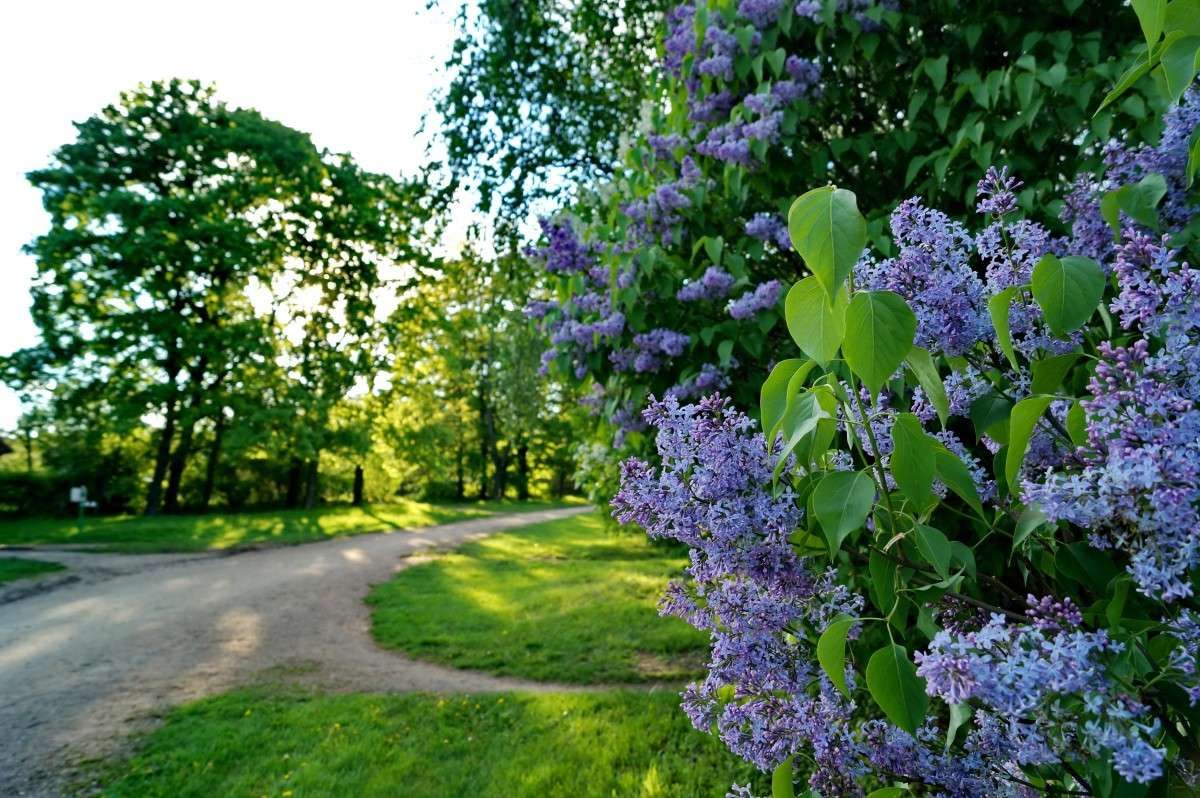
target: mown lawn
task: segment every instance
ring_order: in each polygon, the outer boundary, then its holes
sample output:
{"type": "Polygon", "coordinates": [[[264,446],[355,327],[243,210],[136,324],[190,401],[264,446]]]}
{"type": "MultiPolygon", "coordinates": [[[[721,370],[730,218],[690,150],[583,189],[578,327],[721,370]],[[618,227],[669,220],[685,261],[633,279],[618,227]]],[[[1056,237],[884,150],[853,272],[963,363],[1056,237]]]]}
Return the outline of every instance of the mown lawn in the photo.
{"type": "Polygon", "coordinates": [[[656,604],[670,576],[678,574],[687,562],[680,551],[653,546],[642,535],[604,531],[597,515],[584,515],[497,534],[396,574],[393,579],[374,588],[367,600],[373,607],[373,634],[382,645],[444,664],[545,681],[586,684],[685,680],[700,672],[707,655],[707,638],[678,619],[657,617],[656,604]]]}
{"type": "Polygon", "coordinates": [[[38,576],[53,572],[64,570],[65,566],[58,563],[29,560],[20,558],[0,557],[0,584],[26,578],[38,576]]]}
{"type": "Polygon", "coordinates": [[[608,798],[615,796],[682,798],[724,795],[730,783],[754,781],[757,795],[769,791],[763,778],[723,749],[719,741],[694,730],[679,708],[674,692],[623,692],[566,694],[495,694],[439,697],[431,695],[317,695],[258,689],[230,693],[173,710],[162,727],[150,735],[136,757],[115,766],[102,779],[102,795],[147,798],[151,796],[269,796],[280,798],[319,796],[438,798],[465,796],[608,798]]]}
{"type": "Polygon", "coordinates": [[[341,536],[432,525],[508,512],[542,509],[561,505],[548,502],[497,502],[458,504],[438,504],[409,500],[359,507],[345,506],[222,514],[106,517],[87,520],[82,534],[73,519],[59,518],[18,519],[0,522],[0,545],[69,544],[89,544],[106,551],[129,553],[184,552],[233,548],[257,544],[297,544],[341,536]]]}

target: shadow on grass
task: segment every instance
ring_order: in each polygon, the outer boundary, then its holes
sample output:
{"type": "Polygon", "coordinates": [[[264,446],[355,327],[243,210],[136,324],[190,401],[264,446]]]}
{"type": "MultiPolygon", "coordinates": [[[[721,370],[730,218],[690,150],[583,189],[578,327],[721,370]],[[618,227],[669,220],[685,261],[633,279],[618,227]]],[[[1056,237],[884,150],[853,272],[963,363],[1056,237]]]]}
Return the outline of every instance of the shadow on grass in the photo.
{"type": "Polygon", "coordinates": [[[683,681],[699,675],[707,649],[707,637],[676,618],[660,618],[655,607],[668,579],[682,570],[687,560],[660,553],[638,536],[621,541],[606,537],[596,516],[580,516],[490,537],[433,560],[402,571],[390,581],[374,588],[367,600],[373,607],[373,634],[381,645],[444,664],[539,680],[585,684],[683,681]]]}
{"type": "Polygon", "coordinates": [[[148,737],[139,755],[113,768],[103,779],[105,796],[315,795],[404,796],[498,795],[524,797],[559,795],[602,798],[615,795],[649,798],[723,796],[730,782],[753,783],[758,794],[767,790],[765,778],[723,750],[720,742],[692,729],[673,694],[629,692],[525,695],[405,696],[351,695],[320,697],[296,691],[239,691],[173,711],[163,727],[148,737]]]}

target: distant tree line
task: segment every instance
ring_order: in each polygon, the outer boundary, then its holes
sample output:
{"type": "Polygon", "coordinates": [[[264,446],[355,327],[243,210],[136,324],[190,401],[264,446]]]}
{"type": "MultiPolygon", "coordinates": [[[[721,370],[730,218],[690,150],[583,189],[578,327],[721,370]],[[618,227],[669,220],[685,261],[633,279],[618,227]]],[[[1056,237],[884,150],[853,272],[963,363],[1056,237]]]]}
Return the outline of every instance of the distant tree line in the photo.
{"type": "Polygon", "coordinates": [[[42,193],[50,228],[26,247],[37,263],[32,310],[41,341],[0,360],[3,378],[22,394],[27,411],[9,438],[13,452],[0,458],[0,508],[30,512],[63,505],[66,485],[86,484],[105,509],[159,512],[272,504],[309,507],[328,499],[379,500],[403,492],[460,498],[529,495],[532,482],[561,491],[569,481],[562,442],[570,438],[566,406],[536,374],[541,345],[509,291],[521,289],[499,266],[470,255],[447,259],[434,255],[447,203],[424,175],[403,179],[364,170],[348,155],[321,151],[306,135],[248,109],[228,107],[201,83],[174,80],[140,86],[78,126],[75,140],[56,150],[50,165],[27,176],[42,193]]]}

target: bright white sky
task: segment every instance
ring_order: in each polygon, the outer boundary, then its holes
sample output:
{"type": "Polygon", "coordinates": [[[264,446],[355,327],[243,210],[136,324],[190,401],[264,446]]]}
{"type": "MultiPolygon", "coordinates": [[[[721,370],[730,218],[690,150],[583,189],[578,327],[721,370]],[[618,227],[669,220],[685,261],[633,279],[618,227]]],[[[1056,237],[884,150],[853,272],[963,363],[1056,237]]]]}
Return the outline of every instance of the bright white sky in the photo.
{"type": "MultiPolygon", "coordinates": [[[[0,107],[5,110],[0,146],[0,354],[34,343],[37,337],[28,312],[32,262],[19,250],[47,226],[39,194],[27,185],[23,174],[46,163],[53,150],[74,138],[73,124],[117,99],[118,93],[141,82],[176,77],[216,82],[220,96],[232,105],[255,107],[267,116],[311,134],[319,147],[351,152],[366,169],[395,174],[412,171],[425,161],[425,141],[416,134],[430,91],[442,84],[441,66],[453,41],[456,0],[443,0],[443,8],[425,11],[425,0],[146,0],[20,0],[0,3],[0,107]]],[[[15,393],[0,385],[0,430],[11,429],[20,412],[15,393]]]]}

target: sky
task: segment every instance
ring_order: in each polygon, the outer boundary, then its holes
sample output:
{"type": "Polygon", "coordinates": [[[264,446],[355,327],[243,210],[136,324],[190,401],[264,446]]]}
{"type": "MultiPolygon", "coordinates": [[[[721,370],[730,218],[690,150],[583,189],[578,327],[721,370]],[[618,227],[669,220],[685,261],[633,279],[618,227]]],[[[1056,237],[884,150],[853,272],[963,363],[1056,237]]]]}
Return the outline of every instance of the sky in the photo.
{"type": "MultiPolygon", "coordinates": [[[[116,100],[121,90],[154,80],[181,77],[215,83],[220,97],[231,105],[253,107],[272,118],[311,135],[317,146],[350,153],[368,170],[397,174],[417,169],[425,160],[425,140],[417,132],[431,92],[443,83],[442,65],[454,38],[453,13],[459,3],[442,1],[443,8],[426,11],[426,0],[287,0],[89,0],[0,3],[0,107],[6,111],[0,139],[0,355],[36,342],[36,332],[29,315],[29,287],[35,266],[20,248],[47,228],[39,194],[26,183],[24,173],[47,164],[52,151],[73,139],[73,124],[116,100]]],[[[12,428],[20,412],[16,394],[0,385],[0,430],[12,428]]]]}

